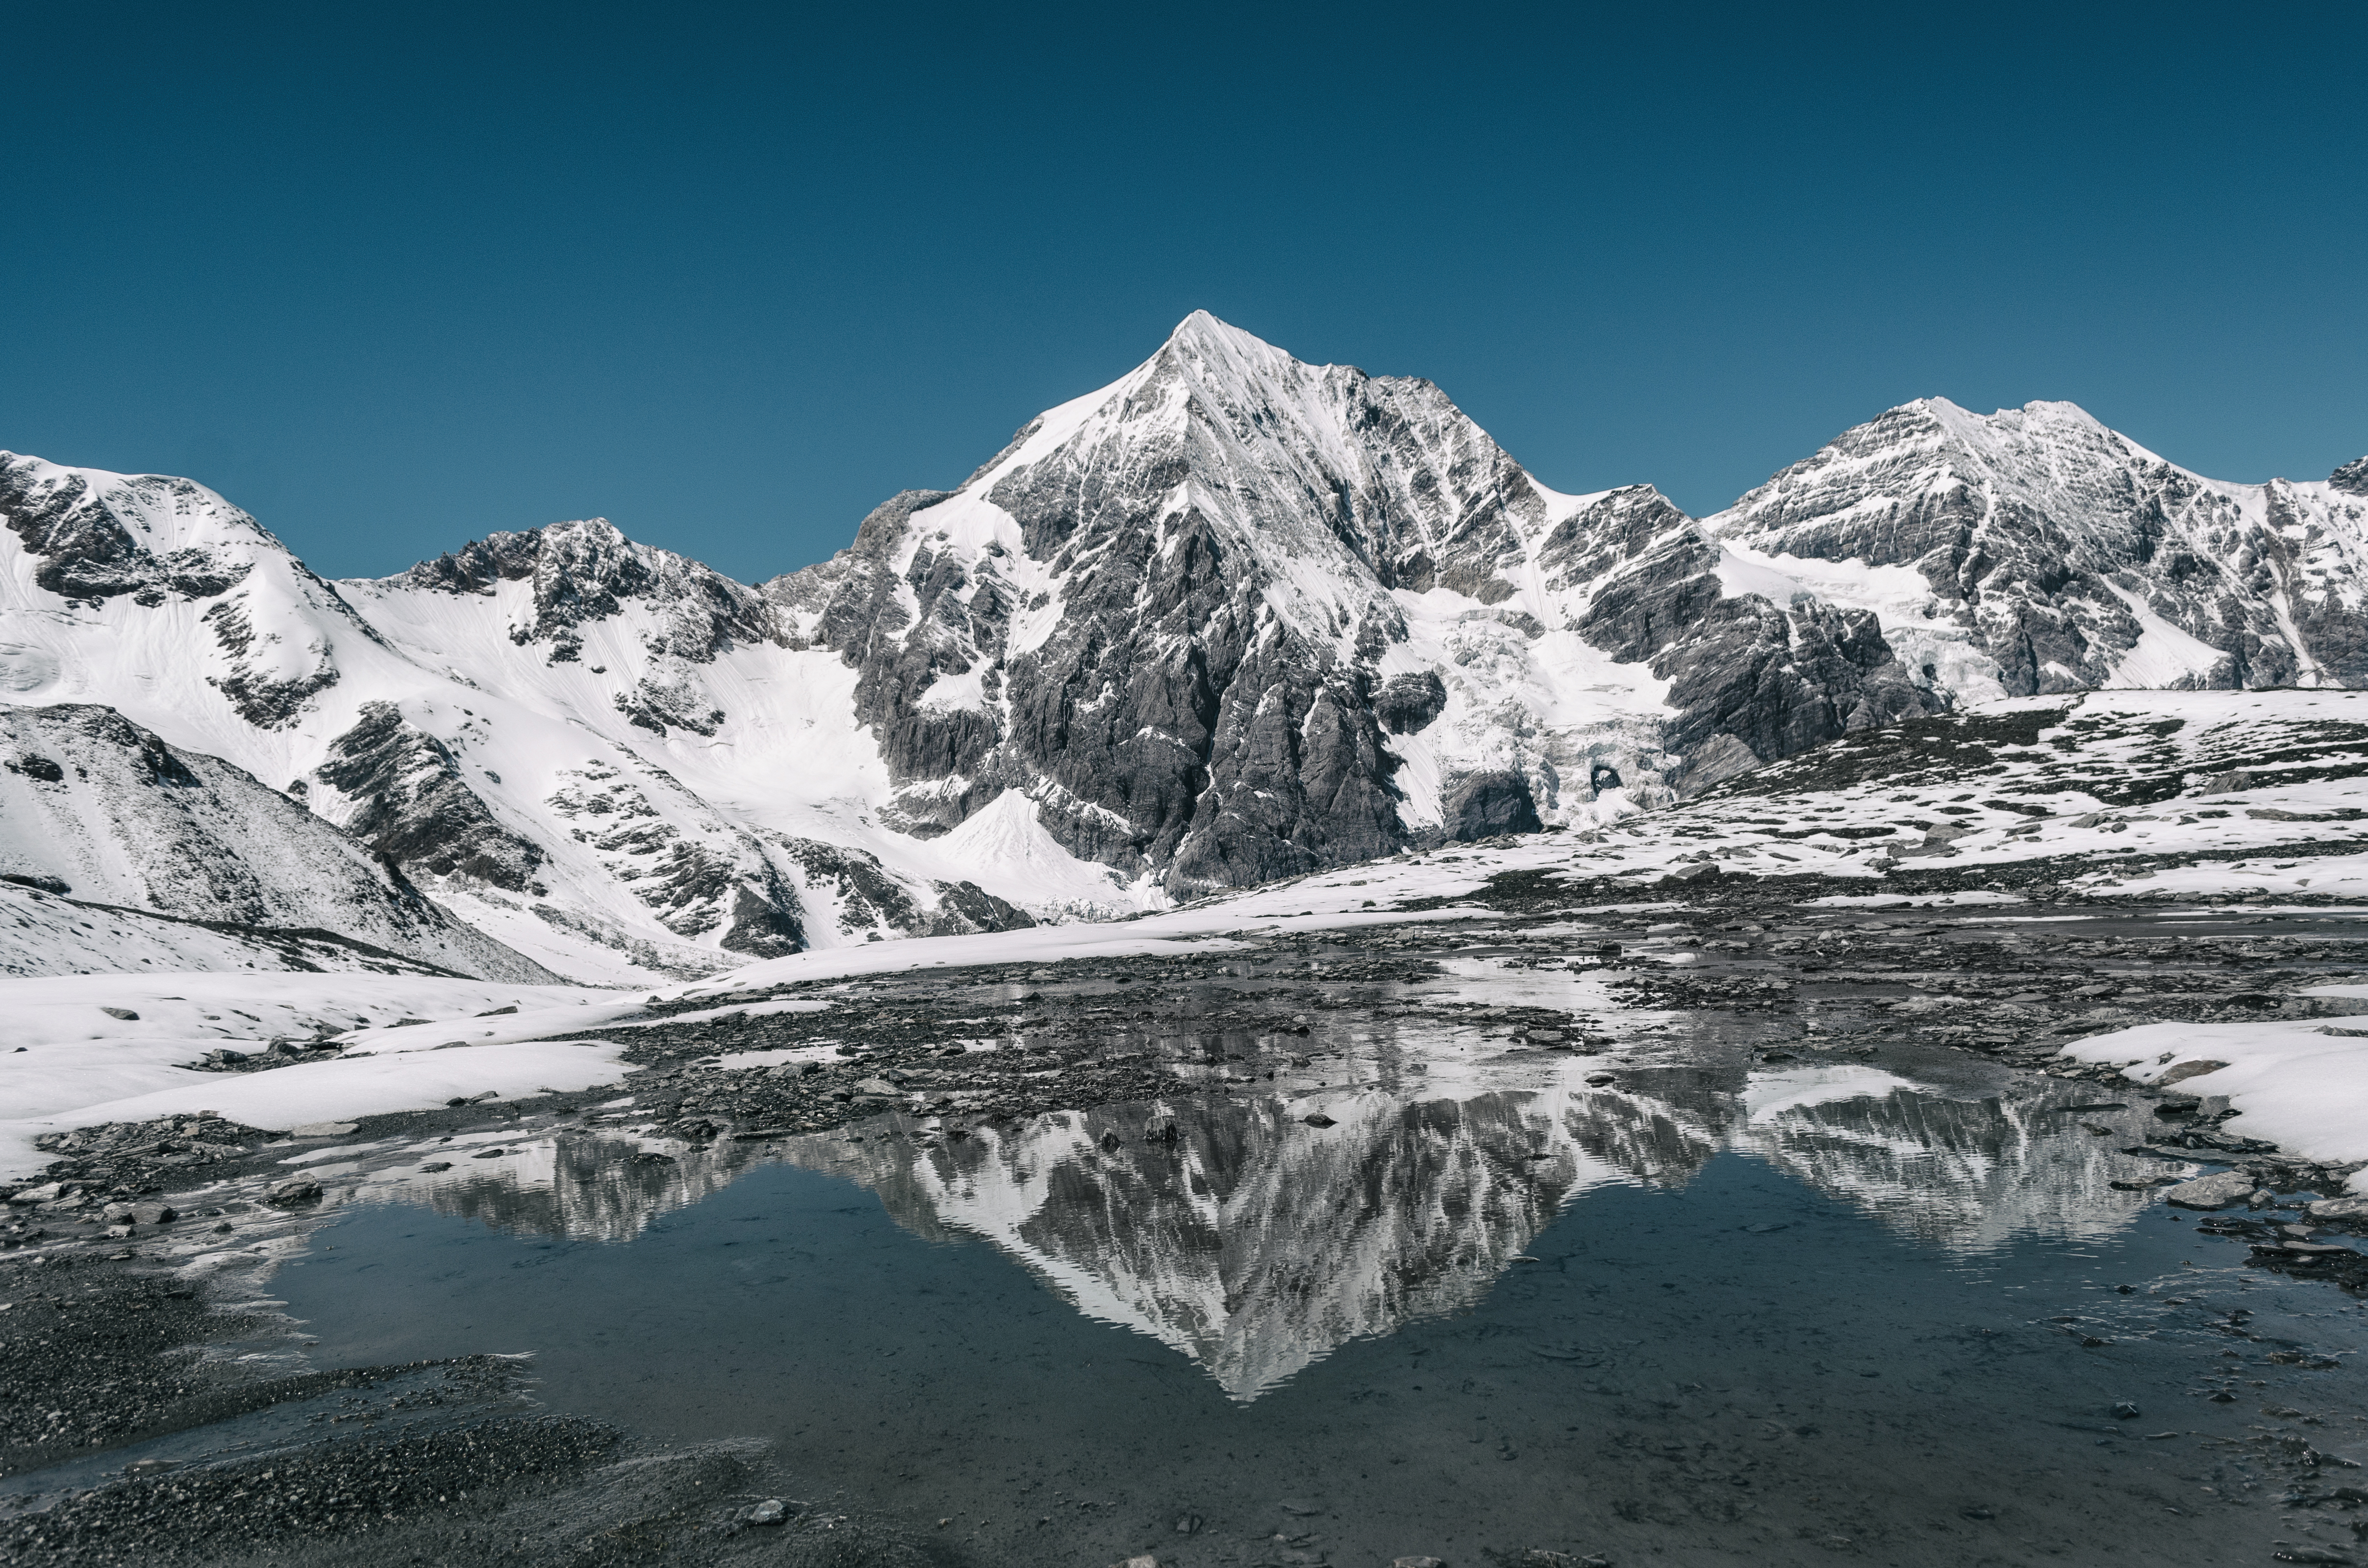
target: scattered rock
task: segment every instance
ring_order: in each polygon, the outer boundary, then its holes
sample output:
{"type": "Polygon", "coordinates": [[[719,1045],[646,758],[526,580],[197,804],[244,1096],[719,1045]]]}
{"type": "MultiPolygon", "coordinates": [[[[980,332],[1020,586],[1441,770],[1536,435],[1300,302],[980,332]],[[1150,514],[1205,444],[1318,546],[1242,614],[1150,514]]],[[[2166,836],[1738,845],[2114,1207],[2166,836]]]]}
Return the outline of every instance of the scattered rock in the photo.
{"type": "Polygon", "coordinates": [[[1334,1119],[1319,1111],[1311,1113],[1302,1118],[1303,1122],[1312,1128],[1323,1129],[1331,1127],[1338,1124],[1334,1119]]]}
{"type": "Polygon", "coordinates": [[[780,1526],[786,1522],[789,1513],[786,1504],[780,1499],[768,1499],[754,1505],[746,1517],[746,1522],[754,1526],[780,1526]]]}
{"type": "Polygon", "coordinates": [[[347,1135],[357,1131],[357,1124],[352,1122],[316,1122],[299,1125],[290,1130],[290,1136],[301,1138],[336,1137],[347,1135]]]}
{"type": "Polygon", "coordinates": [[[119,1020],[131,1021],[138,1021],[141,1016],[138,1012],[127,1008],[107,1006],[100,1008],[103,1013],[119,1020]]]}
{"type": "Polygon", "coordinates": [[[276,1207],[295,1207],[320,1201],[324,1190],[318,1181],[308,1177],[297,1176],[280,1181],[270,1188],[266,1201],[276,1207]]]}

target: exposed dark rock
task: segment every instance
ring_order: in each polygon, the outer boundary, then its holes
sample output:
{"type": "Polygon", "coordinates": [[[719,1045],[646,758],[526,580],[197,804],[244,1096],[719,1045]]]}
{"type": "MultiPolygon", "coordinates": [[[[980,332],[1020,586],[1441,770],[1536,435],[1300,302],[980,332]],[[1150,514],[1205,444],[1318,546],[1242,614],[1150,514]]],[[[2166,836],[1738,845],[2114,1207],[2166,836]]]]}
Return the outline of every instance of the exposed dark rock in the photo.
{"type": "MultiPolygon", "coordinates": [[[[431,970],[538,981],[551,978],[545,970],[450,917],[393,867],[304,807],[219,758],[178,751],[108,707],[61,704],[51,708],[0,708],[0,749],[50,759],[57,765],[54,780],[17,767],[0,768],[0,809],[26,825],[0,874],[14,885],[62,895],[80,888],[79,905],[227,931],[273,950],[296,969],[319,967],[308,951],[321,944],[424,964],[431,970]]],[[[170,944],[172,934],[149,931],[170,944]]]]}
{"type": "Polygon", "coordinates": [[[1503,834],[1535,833],[1542,826],[1526,778],[1515,772],[1498,771],[1467,775],[1450,795],[1446,802],[1449,836],[1465,842],[1503,834]]]}
{"type": "Polygon", "coordinates": [[[355,802],[346,829],[394,863],[438,876],[464,875],[509,891],[541,892],[532,877],[545,857],[539,845],[503,827],[466,783],[450,752],[441,741],[407,722],[393,704],[381,701],[365,704],[356,725],[330,744],[329,759],[314,771],[317,778],[355,802]]]}
{"type": "Polygon", "coordinates": [[[1399,734],[1418,733],[1435,722],[1447,704],[1447,691],[1437,671],[1425,671],[1394,676],[1383,685],[1373,705],[1376,716],[1389,732],[1399,734]]]}
{"type": "Polygon", "coordinates": [[[597,518],[495,534],[411,569],[394,581],[450,594],[491,594],[501,580],[532,583],[532,615],[510,629],[517,642],[544,642],[580,652],[582,629],[620,614],[629,601],[641,601],[659,622],[647,645],[650,652],[700,664],[736,644],[770,640],[773,622],[760,594],[687,558],[630,540],[605,519],[597,518]]]}
{"type": "MultiPolygon", "coordinates": [[[[166,591],[188,599],[220,596],[241,580],[248,568],[201,550],[185,549],[157,556],[139,541],[104,497],[95,494],[83,476],[71,472],[43,474],[41,465],[0,451],[0,519],[42,563],[34,577],[38,587],[69,597],[97,599],[154,590],[159,597],[142,603],[161,603],[166,591]]],[[[140,475],[127,482],[146,501],[165,506],[212,501],[210,494],[188,480],[140,475]]],[[[252,520],[233,512],[252,528],[252,520]]]]}

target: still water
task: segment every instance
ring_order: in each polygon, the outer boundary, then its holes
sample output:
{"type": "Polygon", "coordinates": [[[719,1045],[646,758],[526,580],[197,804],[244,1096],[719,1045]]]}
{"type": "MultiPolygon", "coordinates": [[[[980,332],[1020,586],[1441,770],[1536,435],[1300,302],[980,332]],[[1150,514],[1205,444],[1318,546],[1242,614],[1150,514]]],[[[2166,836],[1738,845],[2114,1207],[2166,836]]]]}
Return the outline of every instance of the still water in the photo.
{"type": "Polygon", "coordinates": [[[1100,1564],[1148,1549],[1171,1564],[1376,1563],[1419,1553],[1461,1565],[1531,1549],[1673,1563],[2270,1562],[2275,1551],[2349,1551],[2358,1510],[2281,1508],[2288,1490],[2357,1483],[2368,1426],[2351,1354],[2368,1335],[2362,1305],[2337,1290],[2248,1270],[2241,1244],[2199,1233],[2135,1184],[2164,1167],[2118,1152],[2146,1136],[2148,1106],[1941,1053],[1902,1064],[1765,1063],[1679,1041],[1615,1085],[1590,1085],[1585,1061],[1430,1073],[1405,1055],[1331,1086],[1314,1127],[1303,1095],[1224,1093],[965,1129],[895,1117],[813,1138],[676,1149],[668,1165],[631,1136],[568,1131],[515,1145],[495,1168],[370,1183],[273,1287],[317,1339],[316,1365],[369,1365],[490,1351],[531,1355],[541,1401],[673,1443],[755,1437],[773,1444],[799,1496],[884,1513],[971,1562],[1100,1564]]]}

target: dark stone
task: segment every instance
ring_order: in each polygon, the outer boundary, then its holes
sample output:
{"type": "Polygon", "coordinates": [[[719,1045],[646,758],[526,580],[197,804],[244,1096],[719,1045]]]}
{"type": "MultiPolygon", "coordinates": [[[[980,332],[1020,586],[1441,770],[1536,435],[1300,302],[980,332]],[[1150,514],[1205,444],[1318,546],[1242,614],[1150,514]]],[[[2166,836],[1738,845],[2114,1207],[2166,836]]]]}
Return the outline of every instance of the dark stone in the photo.
{"type": "Polygon", "coordinates": [[[315,778],[359,802],[347,830],[397,865],[438,876],[463,874],[508,891],[541,892],[533,877],[545,857],[540,846],[504,828],[465,781],[460,767],[441,740],[408,723],[391,701],[365,703],[356,724],[329,744],[328,757],[315,771],[315,778]]]}
{"type": "Polygon", "coordinates": [[[1383,685],[1374,703],[1374,714],[1390,733],[1401,734],[1418,733],[1436,720],[1446,706],[1447,693],[1443,682],[1436,671],[1426,670],[1418,673],[1395,676],[1383,685]]]}
{"type": "Polygon", "coordinates": [[[1467,775],[1452,786],[1442,805],[1450,838],[1464,842],[1507,834],[1524,834],[1541,831],[1542,825],[1528,780],[1519,772],[1495,771],[1467,775]]]}
{"type": "MultiPolygon", "coordinates": [[[[196,549],[158,555],[148,551],[80,474],[70,473],[45,484],[35,461],[0,453],[0,524],[17,535],[26,552],[41,560],[33,580],[43,590],[70,598],[98,599],[131,594],[145,607],[162,603],[167,591],[188,598],[211,597],[226,592],[243,579],[247,568],[196,549]]],[[[212,498],[188,480],[143,475],[128,478],[126,485],[144,499],[165,506],[204,505],[212,498]]],[[[252,523],[233,508],[231,517],[252,523]]]]}

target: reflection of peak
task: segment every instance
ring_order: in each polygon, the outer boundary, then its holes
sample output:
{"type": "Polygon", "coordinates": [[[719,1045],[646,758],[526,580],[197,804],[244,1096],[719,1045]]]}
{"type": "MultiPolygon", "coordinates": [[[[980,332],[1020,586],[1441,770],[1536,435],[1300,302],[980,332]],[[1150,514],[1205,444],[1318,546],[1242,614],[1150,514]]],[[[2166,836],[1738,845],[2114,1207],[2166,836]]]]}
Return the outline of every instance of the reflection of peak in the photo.
{"type": "Polygon", "coordinates": [[[1550,1087],[1407,1100],[1377,1090],[1325,1099],[1335,1126],[1309,1130],[1283,1102],[1187,1101],[1063,1113],[937,1144],[894,1136],[856,1145],[814,1142],[792,1153],[871,1185],[900,1224],[933,1240],[974,1233],[1019,1258],[1090,1316],[1136,1328],[1201,1362],[1235,1399],[1250,1400],[1346,1342],[1474,1304],[1566,1202],[1588,1188],[1626,1178],[1680,1187],[1721,1152],[1753,1155],[1907,1233],[1954,1247],[1984,1248],[2014,1233],[2089,1233],[2123,1221],[2139,1199],[2108,1188],[2110,1153],[2046,1142],[2032,1104],[1948,1098],[1875,1068],[1813,1066],[1743,1079],[1710,1068],[1641,1074],[1622,1089],[1580,1088],[1583,1064],[1568,1063],[1550,1087]]]}
{"type": "Polygon", "coordinates": [[[506,1233],[615,1242],[630,1241],[659,1214],[692,1205],[729,1186],[754,1162],[751,1144],[727,1143],[703,1147],[671,1144],[663,1155],[632,1139],[564,1134],[553,1140],[511,1145],[509,1153],[490,1170],[463,1165],[442,1178],[409,1183],[400,1196],[423,1200],[438,1212],[477,1220],[506,1233]]]}
{"type": "Polygon", "coordinates": [[[1247,1401],[1348,1341],[1472,1304],[1574,1192],[1612,1177],[1562,1134],[1555,1096],[1508,1093],[1409,1103],[1373,1092],[1325,1102],[1335,1126],[1309,1129],[1280,1104],[1185,1101],[1047,1116],[1017,1130],[981,1129],[964,1141],[920,1148],[900,1138],[862,1144],[863,1174],[900,1221],[925,1235],[958,1230],[982,1235],[1023,1259],[1090,1316],[1125,1324],[1167,1343],[1204,1365],[1233,1397],[1247,1401]]]}
{"type": "MultiPolygon", "coordinates": [[[[1630,1179],[1679,1189],[1721,1153],[1753,1157],[1907,1235],[1952,1248],[1987,1250],[2017,1234],[2091,1235],[2127,1221],[2146,1195],[2112,1190],[2117,1142],[2065,1137],[2065,1118],[2029,1100],[1952,1098],[1869,1066],[1808,1065],[1751,1075],[1713,1066],[1632,1070],[1622,1087],[1585,1087],[1586,1062],[1565,1061],[1523,1088],[1426,1086],[1417,1100],[1375,1087],[1323,1097],[1328,1127],[1307,1127],[1308,1102],[1194,1098],[1060,1113],[945,1134],[900,1116],[868,1126],[860,1138],[837,1133],[783,1140],[791,1161],[869,1186],[898,1223],[929,1241],[980,1236],[1022,1263],[1088,1316],[1136,1329],[1199,1362],[1234,1399],[1253,1400],[1343,1344],[1473,1306],[1573,1198],[1630,1179]]],[[[565,1134],[433,1181],[365,1187],[515,1232],[628,1241],[661,1212],[699,1202],[769,1156],[757,1142],[669,1147],[667,1159],[624,1136],[565,1134]]]]}
{"type": "Polygon", "coordinates": [[[1786,1097],[1740,1128],[1735,1142],[1819,1190],[1850,1202],[1907,1234],[1958,1249],[1986,1250],[2020,1233],[2088,1236],[2120,1225],[2146,1203],[2146,1193],[2112,1190],[2117,1141],[2064,1140],[2065,1119],[2021,1100],[1941,1098],[1893,1078],[1887,1085],[1866,1082],[1850,1097],[1786,1097]]]}

